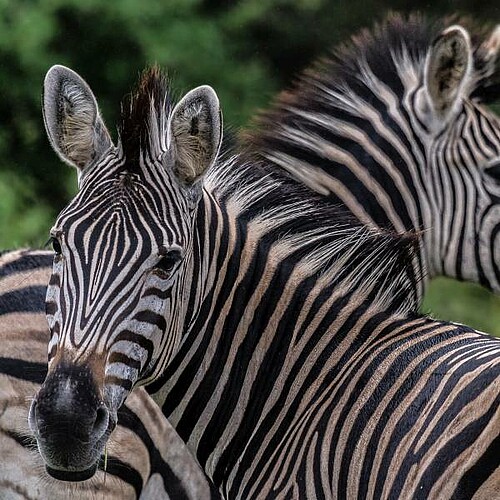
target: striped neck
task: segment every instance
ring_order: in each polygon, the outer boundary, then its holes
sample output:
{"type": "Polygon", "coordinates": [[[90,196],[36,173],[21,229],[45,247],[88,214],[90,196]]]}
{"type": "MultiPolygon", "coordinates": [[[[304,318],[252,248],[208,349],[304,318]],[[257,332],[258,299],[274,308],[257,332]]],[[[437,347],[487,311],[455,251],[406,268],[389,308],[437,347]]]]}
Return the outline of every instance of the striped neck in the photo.
{"type": "Polygon", "coordinates": [[[414,264],[415,271],[425,277],[416,290],[421,301],[426,280],[440,274],[480,283],[493,290],[500,290],[498,264],[499,252],[496,240],[498,221],[500,137],[500,119],[482,102],[498,92],[495,58],[496,34],[485,40],[485,31],[472,29],[470,35],[458,25],[448,29],[443,21],[433,23],[420,16],[403,17],[394,15],[370,31],[364,31],[303,74],[293,88],[281,94],[271,109],[259,117],[255,127],[244,138],[244,143],[254,155],[277,165],[364,223],[400,234],[417,233],[421,241],[418,259],[414,264]],[[456,69],[461,79],[454,81],[439,80],[454,72],[438,67],[446,58],[446,43],[453,37],[452,47],[460,47],[447,62],[456,69]],[[451,86],[453,90],[452,98],[438,92],[451,86]]]}
{"type": "MultiPolygon", "coordinates": [[[[329,228],[322,223],[321,212],[307,214],[306,205],[298,205],[296,214],[264,213],[259,216],[247,209],[256,193],[249,181],[246,198],[227,187],[217,192],[206,191],[199,206],[183,289],[177,292],[187,306],[177,309],[185,318],[176,322],[184,327],[179,350],[160,375],[147,388],[218,487],[231,481],[229,474],[239,474],[238,459],[253,440],[259,414],[264,411],[264,393],[276,401],[280,398],[273,381],[287,385],[294,372],[303,370],[307,359],[299,354],[306,349],[319,364],[322,356],[329,356],[350,330],[351,323],[343,315],[335,329],[331,327],[331,321],[340,306],[367,311],[365,321],[378,310],[386,309],[397,314],[414,309],[416,299],[407,291],[413,288],[407,265],[413,243],[354,224],[342,224],[340,214],[337,224],[329,228]],[[285,230],[298,219],[303,234],[287,234],[285,230]]],[[[271,200],[282,187],[257,175],[261,186],[260,208],[265,207],[266,195],[271,200]]],[[[360,330],[352,330],[355,338],[360,330]]]]}

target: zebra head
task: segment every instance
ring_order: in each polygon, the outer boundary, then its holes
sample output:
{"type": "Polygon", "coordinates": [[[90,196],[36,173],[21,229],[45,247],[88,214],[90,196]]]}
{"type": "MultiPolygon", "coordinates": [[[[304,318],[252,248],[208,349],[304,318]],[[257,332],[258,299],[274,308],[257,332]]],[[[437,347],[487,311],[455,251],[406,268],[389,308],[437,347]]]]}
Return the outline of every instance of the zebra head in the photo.
{"type": "Polygon", "coordinates": [[[217,157],[221,139],[221,117],[217,95],[209,86],[193,89],[174,107],[170,105],[166,80],[156,68],[145,72],[136,91],[123,106],[119,145],[114,145],[100,115],[94,95],[80,76],[65,67],[55,66],[47,73],[44,85],[43,105],[45,125],[51,144],[59,156],[78,171],[79,193],[60,214],[51,232],[55,258],[46,300],[46,310],[52,336],[49,345],[49,371],[43,386],[32,403],[29,420],[48,471],[53,477],[76,482],[92,476],[108,438],[116,423],[117,411],[134,385],[152,376],[157,363],[171,356],[179,342],[184,310],[182,301],[174,301],[189,273],[190,245],[197,206],[202,194],[200,179],[217,157]]]}
{"type": "Polygon", "coordinates": [[[429,274],[435,276],[441,274],[479,283],[496,292],[500,292],[500,119],[486,104],[500,98],[498,55],[500,44],[500,26],[485,40],[479,41],[479,34],[471,34],[461,25],[454,25],[443,30],[430,46],[425,58],[417,86],[406,95],[406,104],[413,128],[423,145],[425,158],[415,176],[417,188],[422,190],[424,228],[429,234],[422,237],[427,247],[429,274]]]}
{"type": "MultiPolygon", "coordinates": [[[[255,127],[245,137],[261,157],[278,165],[311,188],[346,208],[362,222],[403,234],[409,232],[418,234],[421,242],[416,274],[428,277],[443,275],[480,283],[496,292],[500,292],[500,118],[486,105],[500,97],[498,54],[500,46],[500,26],[487,36],[484,29],[468,24],[450,26],[448,20],[433,22],[418,14],[407,17],[392,13],[387,19],[370,30],[364,30],[334,50],[331,56],[315,64],[299,78],[294,86],[280,95],[271,109],[260,116],[255,127]]],[[[422,298],[424,288],[417,284],[417,295],[422,298]]]]}

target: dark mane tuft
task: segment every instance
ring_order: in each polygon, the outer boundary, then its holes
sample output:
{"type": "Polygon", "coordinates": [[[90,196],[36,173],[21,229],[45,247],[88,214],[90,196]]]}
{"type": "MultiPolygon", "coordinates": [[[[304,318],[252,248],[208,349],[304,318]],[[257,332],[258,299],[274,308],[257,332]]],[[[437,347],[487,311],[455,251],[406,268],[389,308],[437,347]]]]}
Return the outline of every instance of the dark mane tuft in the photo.
{"type": "Polygon", "coordinates": [[[121,108],[121,123],[119,129],[120,142],[129,168],[137,169],[141,150],[148,147],[150,142],[151,126],[160,126],[160,124],[151,124],[151,113],[154,109],[158,120],[166,119],[171,111],[171,92],[168,78],[157,65],[144,70],[141,75],[134,91],[124,98],[121,108]]]}
{"type": "MultiPolygon", "coordinates": [[[[375,75],[390,87],[399,86],[393,81],[397,79],[398,67],[405,50],[415,65],[422,63],[430,47],[434,41],[445,28],[455,24],[463,26],[469,33],[474,53],[474,62],[476,71],[482,70],[486,63],[484,50],[481,45],[493,30],[494,25],[480,25],[468,17],[462,17],[454,15],[438,19],[430,19],[420,13],[414,13],[407,16],[396,13],[390,13],[385,20],[377,24],[371,29],[364,29],[356,35],[352,36],[349,42],[341,45],[333,50],[329,59],[318,64],[310,72],[306,73],[305,79],[310,78],[326,78],[330,84],[345,83],[349,85],[356,85],[362,64],[366,62],[375,75]]],[[[484,81],[479,81],[475,87],[488,84],[484,81]]]]}

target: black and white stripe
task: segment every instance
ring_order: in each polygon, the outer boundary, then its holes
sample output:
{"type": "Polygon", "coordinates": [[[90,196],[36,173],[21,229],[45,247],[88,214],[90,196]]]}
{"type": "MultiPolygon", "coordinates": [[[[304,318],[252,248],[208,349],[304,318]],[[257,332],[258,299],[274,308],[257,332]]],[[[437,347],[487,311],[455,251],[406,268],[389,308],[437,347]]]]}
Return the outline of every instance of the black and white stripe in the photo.
{"type": "Polygon", "coordinates": [[[36,443],[27,426],[27,416],[31,397],[38,391],[47,373],[47,343],[49,335],[44,309],[46,289],[52,267],[53,253],[49,251],[20,250],[3,253],[0,257],[0,447],[0,497],[6,500],[13,498],[61,499],[70,497],[118,499],[139,498],[146,500],[173,498],[200,499],[219,497],[188,450],[155,404],[143,389],[134,390],[119,412],[119,425],[109,440],[106,475],[103,471],[105,458],[101,459],[100,470],[94,479],[73,485],[51,479],[44,470],[42,460],[36,449],[36,443]]]}
{"type": "MultiPolygon", "coordinates": [[[[36,430],[36,408],[82,397],[76,390],[67,398],[66,381],[58,388],[54,381],[62,362],[68,359],[91,372],[111,416],[131,387],[143,382],[225,498],[311,497],[344,498],[453,498],[482,494],[498,481],[499,459],[492,451],[498,442],[500,341],[465,327],[432,320],[416,313],[414,250],[419,240],[413,236],[366,226],[289,177],[267,160],[249,162],[246,156],[226,157],[213,164],[220,141],[220,117],[215,93],[206,87],[189,92],[175,108],[168,104],[169,87],[156,68],[144,74],[125,114],[120,147],[112,146],[95,106],[89,131],[85,124],[93,97],[84,81],[70,70],[56,66],[46,76],[46,124],[55,150],[80,170],[80,192],[57,218],[53,231],[56,253],[52,284],[48,291],[49,319],[53,334],[48,378],[55,394],[42,389],[36,399],[33,424],[36,430]],[[94,134],[91,150],[73,155],[59,129],[78,143],[80,133],[94,134]],[[51,107],[74,96],[69,116],[51,117],[51,107]],[[128,259],[121,258],[128,248],[134,249],[128,259]],[[64,92],[68,81],[73,92],[64,92]]],[[[39,428],[39,447],[50,446],[51,435],[39,428]]],[[[81,458],[81,469],[87,472],[87,463],[81,458]]]]}
{"type": "MultiPolygon", "coordinates": [[[[416,15],[405,18],[393,15],[370,31],[365,30],[304,74],[293,88],[280,96],[271,110],[264,113],[257,122],[258,128],[245,137],[253,144],[250,152],[275,164],[346,210],[363,222],[401,234],[409,231],[420,235],[420,250],[416,264],[417,272],[427,278],[442,275],[479,283],[496,292],[500,291],[500,245],[498,238],[500,219],[500,119],[486,104],[500,98],[498,56],[500,44],[500,27],[487,36],[484,29],[472,25],[468,31],[458,24],[450,27],[448,20],[432,22],[416,15]]],[[[426,286],[419,286],[416,292],[420,301],[426,286]]]]}

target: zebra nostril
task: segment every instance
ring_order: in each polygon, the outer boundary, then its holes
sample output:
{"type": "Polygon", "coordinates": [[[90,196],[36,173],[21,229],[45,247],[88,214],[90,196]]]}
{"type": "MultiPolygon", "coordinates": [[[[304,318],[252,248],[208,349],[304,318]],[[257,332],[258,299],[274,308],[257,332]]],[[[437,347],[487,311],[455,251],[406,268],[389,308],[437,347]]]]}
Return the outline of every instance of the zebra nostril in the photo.
{"type": "Polygon", "coordinates": [[[107,430],[109,422],[109,412],[105,406],[103,404],[97,409],[96,416],[93,426],[92,433],[95,439],[97,440],[101,438],[107,430]]]}

